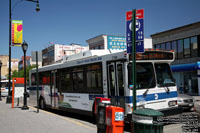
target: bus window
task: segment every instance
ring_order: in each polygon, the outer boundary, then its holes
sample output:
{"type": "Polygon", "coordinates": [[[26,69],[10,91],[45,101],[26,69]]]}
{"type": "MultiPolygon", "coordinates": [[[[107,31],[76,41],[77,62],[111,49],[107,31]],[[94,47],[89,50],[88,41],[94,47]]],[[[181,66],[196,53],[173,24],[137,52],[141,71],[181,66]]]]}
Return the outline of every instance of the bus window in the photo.
{"type": "Polygon", "coordinates": [[[123,71],[122,64],[118,64],[117,67],[117,74],[118,78],[117,76],[118,80],[118,84],[119,92],[119,96],[124,96],[124,85],[123,81],[124,83],[123,78],[123,71]]]}
{"type": "Polygon", "coordinates": [[[110,94],[111,96],[115,96],[115,78],[114,65],[110,65],[109,68],[109,74],[110,88],[110,94]]]}
{"type": "MultiPolygon", "coordinates": [[[[156,86],[155,77],[154,71],[153,68],[153,64],[151,63],[137,63],[136,66],[136,81],[137,79],[136,85],[136,89],[139,89],[152,88],[156,86]]],[[[128,66],[128,81],[129,85],[132,85],[132,63],[129,63],[128,66]]]]}
{"type": "Polygon", "coordinates": [[[170,68],[169,64],[165,63],[157,63],[156,65],[155,63],[155,67],[157,78],[157,82],[159,87],[162,87],[175,86],[174,78],[173,78],[170,68]]]}
{"type": "Polygon", "coordinates": [[[81,92],[83,92],[85,88],[84,87],[84,79],[83,72],[83,68],[79,67],[75,67],[72,72],[73,86],[73,90],[79,92],[83,91],[81,92]]]}

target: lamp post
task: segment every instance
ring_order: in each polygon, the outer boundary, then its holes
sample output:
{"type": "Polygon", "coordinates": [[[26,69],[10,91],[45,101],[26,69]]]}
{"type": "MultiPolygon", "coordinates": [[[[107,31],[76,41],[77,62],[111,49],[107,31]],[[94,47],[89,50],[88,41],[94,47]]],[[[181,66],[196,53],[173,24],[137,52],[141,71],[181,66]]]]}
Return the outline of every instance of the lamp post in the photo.
{"type": "Polygon", "coordinates": [[[22,110],[26,110],[30,108],[27,106],[27,95],[26,82],[26,52],[28,48],[28,44],[24,41],[22,45],[22,49],[24,53],[24,106],[23,104],[22,110]]]}
{"type": "Polygon", "coordinates": [[[1,83],[1,72],[2,62],[0,60],[0,101],[2,101],[1,96],[1,86],[2,88],[1,83]]]}
{"type": "MultiPolygon", "coordinates": [[[[9,75],[8,90],[8,96],[6,102],[6,103],[10,103],[12,102],[12,98],[10,94],[11,94],[11,27],[12,15],[11,0],[9,0],[9,75]]],[[[39,12],[40,10],[39,5],[39,1],[37,0],[21,0],[23,1],[19,1],[18,3],[24,1],[28,1],[37,3],[36,4],[36,11],[39,12]]]]}

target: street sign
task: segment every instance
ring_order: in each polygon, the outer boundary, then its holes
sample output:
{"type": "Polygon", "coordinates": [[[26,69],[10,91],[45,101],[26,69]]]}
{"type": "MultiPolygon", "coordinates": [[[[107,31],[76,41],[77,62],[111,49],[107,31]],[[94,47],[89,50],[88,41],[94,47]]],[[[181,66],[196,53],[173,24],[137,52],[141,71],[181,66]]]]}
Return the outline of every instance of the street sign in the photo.
{"type": "MultiPolygon", "coordinates": [[[[144,41],[139,41],[137,42],[136,43],[136,52],[139,53],[143,53],[144,51],[144,41]]],[[[132,53],[132,42],[128,42],[130,43],[127,43],[127,53],[132,53]]]]}
{"type": "Polygon", "coordinates": [[[136,19],[136,41],[143,41],[144,39],[144,32],[143,19],[136,19]]]}
{"type": "Polygon", "coordinates": [[[126,38],[125,37],[113,36],[107,36],[107,48],[111,50],[126,50],[126,38]]]}
{"type": "MultiPolygon", "coordinates": [[[[143,20],[144,16],[144,9],[138,9],[140,10],[136,10],[136,41],[135,39],[136,43],[136,52],[138,53],[140,52],[144,52],[144,18],[143,20]]],[[[128,11],[127,13],[126,11],[126,37],[127,49],[127,53],[132,53],[132,32],[131,28],[132,22],[132,11],[128,11]]]]}

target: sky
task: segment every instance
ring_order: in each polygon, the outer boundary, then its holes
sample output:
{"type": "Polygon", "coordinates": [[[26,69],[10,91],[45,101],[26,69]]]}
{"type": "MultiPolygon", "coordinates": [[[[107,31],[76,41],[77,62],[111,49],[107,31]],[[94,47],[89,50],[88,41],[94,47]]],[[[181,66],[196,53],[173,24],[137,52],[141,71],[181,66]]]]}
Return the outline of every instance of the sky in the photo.
{"type": "MultiPolygon", "coordinates": [[[[147,39],[153,34],[200,21],[200,0],[39,0],[40,12],[35,12],[36,3],[30,2],[23,0],[12,0],[12,20],[23,20],[23,38],[28,44],[28,48],[27,55],[31,55],[31,51],[40,51],[48,46],[50,42],[57,44],[69,44],[73,43],[80,44],[84,46],[87,45],[86,39],[87,40],[102,34],[125,36],[126,32],[125,26],[126,26],[125,16],[126,12],[135,9],[144,9],[144,35],[147,39]]],[[[0,7],[0,55],[8,55],[9,47],[9,0],[1,0],[0,7]]],[[[12,58],[22,59],[23,53],[21,47],[12,47],[12,58]]]]}

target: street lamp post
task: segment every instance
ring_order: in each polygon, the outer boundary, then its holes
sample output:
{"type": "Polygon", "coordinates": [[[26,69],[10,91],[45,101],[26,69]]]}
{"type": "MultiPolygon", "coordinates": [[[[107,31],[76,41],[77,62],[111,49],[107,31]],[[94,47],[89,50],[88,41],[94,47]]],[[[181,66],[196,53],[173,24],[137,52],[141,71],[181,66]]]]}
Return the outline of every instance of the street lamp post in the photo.
{"type": "Polygon", "coordinates": [[[1,96],[1,86],[2,88],[1,83],[1,72],[2,62],[0,60],[0,101],[2,101],[1,96]]]}
{"type": "Polygon", "coordinates": [[[22,108],[22,110],[26,110],[30,108],[27,106],[27,95],[26,82],[26,53],[28,46],[28,44],[24,41],[22,45],[22,49],[24,53],[24,104],[22,108]]]}
{"type": "MultiPolygon", "coordinates": [[[[9,75],[8,90],[8,96],[6,100],[6,103],[11,103],[12,102],[11,91],[11,28],[12,14],[11,4],[11,0],[9,0],[9,75]]],[[[36,11],[39,12],[40,10],[39,5],[39,1],[37,0],[23,0],[18,2],[26,1],[35,2],[36,4],[36,11]]]]}

